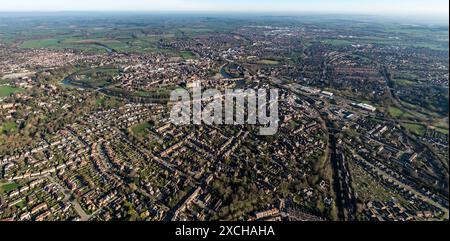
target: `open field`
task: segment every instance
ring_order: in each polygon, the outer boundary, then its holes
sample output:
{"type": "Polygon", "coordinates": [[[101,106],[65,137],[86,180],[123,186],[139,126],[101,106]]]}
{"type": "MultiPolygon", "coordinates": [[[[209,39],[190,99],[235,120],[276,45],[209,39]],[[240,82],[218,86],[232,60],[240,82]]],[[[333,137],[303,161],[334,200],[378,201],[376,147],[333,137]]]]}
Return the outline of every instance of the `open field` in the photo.
{"type": "Polygon", "coordinates": [[[145,122],[134,126],[130,128],[133,135],[140,137],[146,137],[149,133],[150,128],[154,127],[153,126],[150,122],[145,122]]]}
{"type": "Polygon", "coordinates": [[[402,126],[404,126],[411,133],[419,136],[423,136],[428,128],[433,129],[439,132],[445,134],[449,134],[449,129],[448,118],[442,118],[438,116],[434,116],[426,114],[424,114],[413,109],[407,109],[395,107],[392,106],[388,108],[388,115],[400,122],[402,126]]]}
{"type": "Polygon", "coordinates": [[[72,49],[86,51],[106,52],[106,49],[95,42],[85,42],[67,41],[62,40],[64,39],[59,39],[49,38],[51,39],[46,39],[28,40],[23,42],[20,46],[22,48],[37,48],[60,49],[72,49]]]}
{"type": "Polygon", "coordinates": [[[258,64],[267,65],[276,65],[280,64],[280,62],[275,60],[266,59],[262,59],[264,60],[261,60],[257,62],[258,64]]]}
{"type": "Polygon", "coordinates": [[[395,79],[393,80],[396,84],[404,86],[410,86],[415,84],[415,82],[411,80],[405,79],[395,79]]]}
{"type": "Polygon", "coordinates": [[[409,123],[404,123],[401,125],[411,133],[418,136],[423,136],[425,134],[426,130],[426,126],[422,125],[423,124],[409,123]]]}
{"type": "Polygon", "coordinates": [[[194,59],[196,57],[194,53],[191,51],[180,51],[180,54],[182,58],[187,59],[194,59]]]}
{"type": "MultiPolygon", "coordinates": [[[[378,25],[371,25],[370,28],[374,31],[378,31],[383,32],[383,35],[366,37],[367,36],[343,36],[340,38],[332,38],[322,39],[323,43],[330,44],[334,46],[342,46],[354,44],[370,44],[393,45],[408,47],[421,48],[437,51],[449,51],[448,40],[448,29],[436,27],[425,28],[422,26],[415,26],[388,24],[380,24],[378,25]]],[[[352,30],[360,29],[362,32],[364,28],[370,27],[363,23],[356,23],[352,26],[352,30]]],[[[336,23],[330,22],[325,25],[331,27],[343,27],[341,26],[336,26],[336,23]]]]}
{"type": "Polygon", "coordinates": [[[436,128],[435,129],[436,131],[446,135],[449,135],[449,130],[448,129],[436,128]]]}
{"type": "Polygon", "coordinates": [[[119,73],[118,69],[110,67],[101,67],[103,68],[98,68],[82,71],[77,73],[70,78],[70,84],[77,86],[92,88],[102,88],[112,84],[112,78],[119,73]]]}
{"type": "Polygon", "coordinates": [[[15,93],[19,93],[23,91],[22,89],[8,86],[0,86],[0,97],[5,97],[10,96],[10,95],[15,93]]]}
{"type": "Polygon", "coordinates": [[[395,107],[389,107],[389,112],[390,116],[396,119],[398,119],[402,117],[405,113],[400,109],[395,107]]]}
{"type": "Polygon", "coordinates": [[[18,188],[19,186],[20,188],[20,185],[16,183],[9,183],[1,184],[0,182],[0,193],[7,193],[18,188]]]}
{"type": "Polygon", "coordinates": [[[66,38],[63,37],[59,38],[36,39],[24,41],[20,46],[22,48],[37,48],[60,49],[72,49],[90,52],[102,52],[104,53],[112,51],[127,52],[153,52],[158,51],[157,46],[157,42],[161,39],[166,38],[166,34],[160,37],[156,36],[139,36],[138,38],[126,37],[128,38],[112,39],[100,38],[96,39],[80,38],[69,36],[66,38]]]}

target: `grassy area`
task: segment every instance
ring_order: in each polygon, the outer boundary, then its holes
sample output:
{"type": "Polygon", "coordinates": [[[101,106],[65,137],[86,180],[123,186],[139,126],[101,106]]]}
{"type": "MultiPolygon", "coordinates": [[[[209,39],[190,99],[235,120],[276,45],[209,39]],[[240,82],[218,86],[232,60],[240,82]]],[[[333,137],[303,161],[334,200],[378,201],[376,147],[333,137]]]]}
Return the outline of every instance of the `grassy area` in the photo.
{"type": "MultiPolygon", "coordinates": [[[[393,118],[396,119],[411,133],[420,136],[424,136],[428,127],[437,131],[444,134],[449,134],[449,127],[448,123],[447,118],[440,118],[436,116],[431,113],[429,115],[420,112],[415,109],[420,107],[416,106],[408,105],[408,109],[404,109],[390,106],[387,113],[393,118]]],[[[404,105],[406,103],[401,103],[404,105]]]]}
{"type": "Polygon", "coordinates": [[[329,44],[334,46],[338,46],[351,45],[352,43],[351,41],[340,39],[328,39],[322,42],[325,44],[329,44]]]}
{"type": "Polygon", "coordinates": [[[106,52],[106,49],[98,44],[102,44],[107,45],[107,41],[105,44],[100,39],[99,41],[95,40],[80,40],[68,38],[69,39],[62,39],[51,38],[47,39],[28,40],[23,42],[20,46],[22,48],[33,48],[33,49],[37,48],[60,49],[72,49],[81,50],[85,51],[106,52]]]}
{"type": "Polygon", "coordinates": [[[25,207],[26,205],[26,201],[24,197],[22,200],[21,198],[21,201],[15,205],[17,208],[21,209],[25,207]]]}
{"type": "Polygon", "coordinates": [[[16,129],[17,131],[17,124],[14,122],[5,122],[0,124],[0,135],[3,134],[9,134],[15,131],[16,129]]]}
{"type": "Polygon", "coordinates": [[[0,184],[0,193],[8,193],[12,191],[13,190],[14,190],[21,186],[20,185],[16,183],[8,183],[4,184],[0,184]]]}
{"type": "Polygon", "coordinates": [[[447,44],[441,43],[433,43],[423,42],[425,43],[413,44],[414,47],[421,48],[427,48],[432,50],[443,51],[448,51],[449,49],[448,42],[447,44]]]}
{"type": "Polygon", "coordinates": [[[449,126],[448,118],[442,118],[440,119],[436,119],[433,124],[436,128],[442,129],[446,129],[448,132],[449,126]]]}
{"type": "Polygon", "coordinates": [[[197,56],[191,51],[180,51],[180,54],[182,58],[187,59],[193,59],[197,56]]]}
{"type": "Polygon", "coordinates": [[[213,32],[214,30],[207,27],[197,26],[193,27],[189,27],[179,28],[178,31],[183,33],[189,36],[192,36],[197,34],[208,33],[213,32]]]}
{"type": "Polygon", "coordinates": [[[396,79],[392,80],[398,85],[405,86],[410,86],[415,84],[415,82],[411,80],[405,79],[396,79]]]}
{"type": "Polygon", "coordinates": [[[9,86],[0,86],[0,97],[6,97],[11,95],[12,94],[19,93],[23,91],[22,89],[9,86]]]}
{"type": "Polygon", "coordinates": [[[173,90],[175,90],[175,87],[171,86],[167,87],[163,87],[146,90],[136,91],[135,94],[137,96],[144,97],[148,97],[159,98],[166,97],[168,98],[173,90]]]}
{"type": "Polygon", "coordinates": [[[265,65],[279,65],[280,63],[279,61],[267,59],[262,59],[264,60],[260,60],[256,63],[260,64],[265,65]]]}
{"type": "Polygon", "coordinates": [[[112,79],[115,75],[119,74],[119,70],[114,68],[108,68],[104,67],[106,68],[100,68],[92,69],[80,72],[76,74],[76,78],[71,79],[71,84],[72,84],[85,87],[96,88],[105,87],[111,84],[112,80],[112,79]]]}
{"type": "Polygon", "coordinates": [[[51,48],[56,47],[60,45],[58,39],[39,39],[37,40],[28,40],[23,42],[20,46],[22,48],[51,48]]]}
{"type": "Polygon", "coordinates": [[[389,107],[388,111],[390,116],[396,119],[400,119],[405,113],[401,109],[394,107],[389,107]]]}
{"type": "Polygon", "coordinates": [[[154,126],[149,122],[145,122],[131,127],[131,131],[133,135],[140,137],[144,137],[148,135],[150,133],[150,129],[154,126]]]}
{"type": "Polygon", "coordinates": [[[100,97],[96,99],[96,105],[101,106],[105,103],[106,99],[105,100],[105,96],[100,96],[100,97]]]}
{"type": "Polygon", "coordinates": [[[411,133],[418,136],[424,136],[426,132],[427,127],[421,124],[411,123],[403,123],[402,126],[408,130],[411,133]]]}
{"type": "MultiPolygon", "coordinates": [[[[118,36],[113,39],[104,38],[100,36],[93,36],[90,38],[74,37],[70,35],[53,38],[36,39],[24,41],[20,46],[22,48],[37,48],[60,49],[74,49],[89,52],[107,52],[107,48],[109,48],[121,52],[155,52],[160,51],[157,47],[157,42],[162,39],[169,39],[174,37],[174,35],[166,34],[160,35],[135,35],[134,37],[128,36],[118,36]]],[[[186,57],[189,57],[190,53],[185,53],[186,57]]]]}
{"type": "Polygon", "coordinates": [[[4,79],[0,79],[0,85],[8,84],[10,82],[8,80],[4,79]]]}
{"type": "Polygon", "coordinates": [[[440,128],[438,127],[434,127],[435,130],[440,133],[447,135],[449,134],[449,129],[440,128]]]}

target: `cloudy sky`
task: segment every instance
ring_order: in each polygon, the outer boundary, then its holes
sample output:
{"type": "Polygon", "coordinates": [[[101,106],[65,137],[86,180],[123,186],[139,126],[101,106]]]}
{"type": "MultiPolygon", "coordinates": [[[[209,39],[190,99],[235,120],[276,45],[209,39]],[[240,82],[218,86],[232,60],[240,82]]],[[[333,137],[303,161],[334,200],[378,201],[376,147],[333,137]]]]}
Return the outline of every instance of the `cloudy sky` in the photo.
{"type": "Polygon", "coordinates": [[[248,12],[311,12],[344,13],[363,13],[406,14],[425,14],[429,15],[440,14],[449,14],[449,4],[448,0],[0,0],[0,12],[11,11],[225,11],[248,12]]]}

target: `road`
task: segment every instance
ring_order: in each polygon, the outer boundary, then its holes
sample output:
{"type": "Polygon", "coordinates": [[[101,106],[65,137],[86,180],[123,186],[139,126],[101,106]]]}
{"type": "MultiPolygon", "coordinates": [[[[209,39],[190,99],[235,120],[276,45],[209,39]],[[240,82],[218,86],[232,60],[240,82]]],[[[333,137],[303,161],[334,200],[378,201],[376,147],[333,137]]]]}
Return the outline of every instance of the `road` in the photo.
{"type": "Polygon", "coordinates": [[[80,218],[80,221],[88,221],[92,216],[93,215],[88,215],[83,209],[79,203],[76,199],[70,200],[70,196],[71,197],[73,193],[62,185],[54,178],[50,176],[48,176],[48,179],[53,183],[59,187],[62,191],[65,197],[64,200],[64,202],[70,202],[75,211],[80,218]]]}

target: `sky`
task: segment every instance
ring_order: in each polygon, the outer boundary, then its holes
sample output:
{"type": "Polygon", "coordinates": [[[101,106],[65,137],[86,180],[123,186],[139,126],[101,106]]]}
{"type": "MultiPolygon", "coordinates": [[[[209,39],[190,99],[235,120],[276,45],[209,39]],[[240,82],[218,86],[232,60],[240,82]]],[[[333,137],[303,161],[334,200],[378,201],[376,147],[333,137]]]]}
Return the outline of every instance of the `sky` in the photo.
{"type": "Polygon", "coordinates": [[[377,14],[428,15],[449,15],[449,4],[448,0],[0,0],[0,12],[49,11],[193,11],[244,12],[306,12],[339,13],[377,14]]]}

